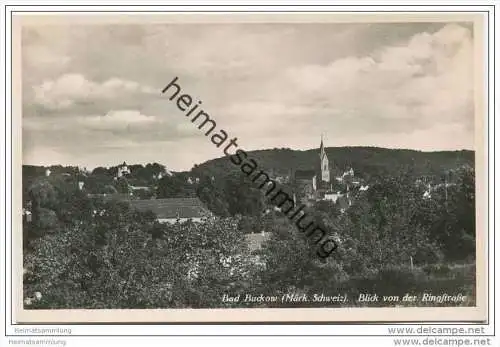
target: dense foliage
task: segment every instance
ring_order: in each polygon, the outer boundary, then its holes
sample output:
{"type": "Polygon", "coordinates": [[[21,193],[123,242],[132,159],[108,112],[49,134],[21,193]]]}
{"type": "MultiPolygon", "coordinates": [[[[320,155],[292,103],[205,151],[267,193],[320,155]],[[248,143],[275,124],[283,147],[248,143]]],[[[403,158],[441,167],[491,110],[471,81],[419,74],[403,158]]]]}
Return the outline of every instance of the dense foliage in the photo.
{"type": "Polygon", "coordinates": [[[318,258],[307,241],[284,216],[275,220],[272,237],[261,252],[268,266],[260,275],[261,285],[258,290],[271,294],[276,293],[303,292],[312,295],[316,293],[346,293],[355,298],[361,293],[374,293],[403,296],[408,293],[416,295],[425,293],[443,294],[461,293],[470,297],[469,305],[474,304],[475,268],[473,260],[475,256],[474,193],[474,182],[471,170],[464,168],[455,173],[459,176],[458,184],[448,187],[447,192],[437,190],[431,199],[422,199],[423,190],[406,177],[382,180],[373,185],[366,193],[358,196],[352,206],[343,214],[339,213],[331,202],[323,202],[310,211],[339,243],[338,249],[325,260],[318,258]]]}
{"type": "Polygon", "coordinates": [[[89,210],[94,216],[75,219],[55,233],[51,233],[31,239],[24,258],[24,267],[29,271],[24,281],[25,298],[39,291],[44,297],[33,306],[39,308],[49,307],[53,308],[74,307],[98,308],[211,307],[220,301],[219,293],[227,289],[242,290],[249,282],[245,253],[247,248],[235,222],[227,219],[211,220],[203,224],[179,223],[172,226],[158,224],[153,215],[132,210],[128,203],[115,201],[93,201],[89,210]]]}
{"type": "MultiPolygon", "coordinates": [[[[360,292],[387,295],[461,293],[471,298],[464,305],[474,305],[475,270],[475,188],[474,171],[465,165],[429,177],[429,170],[424,177],[435,186],[429,196],[423,196],[428,186],[417,183],[420,177],[411,166],[389,175],[371,176],[368,191],[352,191],[353,203],[345,212],[336,203],[321,200],[305,211],[338,242],[339,246],[326,260],[317,256],[311,240],[304,237],[289,218],[274,210],[259,191],[239,173],[229,171],[217,175],[208,170],[202,175],[184,173],[148,182],[157,186],[156,193],[161,197],[182,197],[197,194],[218,217],[200,223],[159,224],[153,214],[133,210],[127,202],[92,197],[86,194],[96,187],[114,193],[120,192],[119,180],[113,180],[112,172],[104,168],[95,169],[89,176],[98,182],[86,191],[78,189],[78,169],[70,176],[52,175],[45,178],[42,169],[26,168],[23,194],[25,203],[29,202],[33,220],[24,224],[24,295],[28,308],[155,308],[270,306],[359,305],[354,300],[360,292]],[[298,294],[348,294],[351,300],[347,303],[241,303],[221,302],[223,293],[277,295],[289,293],[298,294]],[[269,239],[262,243],[262,248],[253,252],[248,249],[247,235],[258,235],[262,231],[269,232],[269,239]],[[187,183],[190,176],[199,177],[199,181],[187,183]]],[[[372,305],[388,305],[379,302],[372,305]]]]}

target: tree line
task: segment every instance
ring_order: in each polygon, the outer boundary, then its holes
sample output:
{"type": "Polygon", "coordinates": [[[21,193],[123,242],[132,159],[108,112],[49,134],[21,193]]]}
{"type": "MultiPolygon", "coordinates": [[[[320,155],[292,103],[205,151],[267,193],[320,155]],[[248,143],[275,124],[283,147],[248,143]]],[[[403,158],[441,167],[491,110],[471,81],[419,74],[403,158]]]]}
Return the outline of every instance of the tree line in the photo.
{"type": "Polygon", "coordinates": [[[25,242],[24,263],[25,270],[24,295],[31,298],[36,291],[42,293],[42,299],[30,304],[32,308],[96,308],[211,307],[258,306],[258,303],[221,303],[222,293],[259,293],[273,295],[288,293],[348,293],[352,298],[361,291],[390,295],[401,295],[426,291],[469,294],[472,299],[475,282],[475,193],[474,170],[465,167],[455,170],[453,185],[437,187],[427,199],[422,198],[426,186],[417,185],[412,174],[381,178],[371,183],[369,190],[354,197],[352,206],[343,213],[332,202],[320,201],[308,212],[338,240],[340,246],[328,259],[320,259],[314,253],[314,249],[289,220],[278,211],[269,208],[259,191],[246,184],[243,177],[229,175],[229,180],[203,175],[195,188],[198,195],[210,200],[212,209],[220,208],[219,217],[202,224],[188,222],[171,225],[159,224],[154,215],[133,210],[127,202],[90,198],[69,179],[55,176],[39,178],[31,183],[26,193],[32,203],[33,221],[25,224],[23,229],[25,242]],[[271,232],[270,238],[262,243],[262,249],[251,252],[245,234],[262,230],[271,232]]]}

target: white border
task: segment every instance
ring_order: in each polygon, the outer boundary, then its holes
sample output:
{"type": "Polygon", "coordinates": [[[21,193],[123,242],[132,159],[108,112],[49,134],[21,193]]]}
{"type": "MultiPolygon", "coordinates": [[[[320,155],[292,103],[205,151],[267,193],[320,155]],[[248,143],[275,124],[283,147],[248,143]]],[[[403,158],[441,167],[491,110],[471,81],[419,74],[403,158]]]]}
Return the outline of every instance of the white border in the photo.
{"type": "MultiPolygon", "coordinates": [[[[71,328],[73,335],[111,335],[115,334],[128,335],[140,334],[145,335],[251,335],[323,335],[387,335],[389,327],[412,327],[417,328],[421,325],[403,325],[386,324],[382,325],[169,325],[120,325],[70,325],[57,327],[71,328]]],[[[5,209],[3,197],[11,197],[11,186],[4,186],[5,178],[10,182],[11,136],[10,131],[5,133],[4,123],[0,122],[2,135],[6,134],[6,140],[0,148],[0,178],[1,182],[0,191],[2,198],[0,202],[0,221],[5,221],[10,225],[11,213],[9,200],[5,209]],[[4,167],[4,143],[9,144],[5,159],[9,163],[4,167]]],[[[493,183],[494,175],[493,168],[495,151],[494,147],[494,136],[493,101],[496,94],[493,88],[493,61],[498,62],[493,54],[493,34],[494,13],[490,12],[490,69],[489,74],[490,84],[489,97],[491,101],[489,107],[490,118],[489,123],[490,160],[489,167],[490,184],[497,194],[498,190],[493,183]]],[[[420,10],[443,11],[491,11],[491,7],[479,6],[470,7],[452,6],[413,7],[405,5],[395,7],[363,6],[362,10],[395,10],[399,11],[420,10]]],[[[33,6],[21,8],[14,6],[7,9],[7,23],[10,27],[10,11],[15,10],[31,11],[68,10],[75,11],[82,10],[107,10],[118,11],[116,7],[103,6],[81,7],[73,6],[69,8],[61,5],[47,7],[33,6]]],[[[489,262],[491,271],[496,268],[493,255],[497,241],[494,237],[493,218],[498,209],[493,210],[493,194],[490,194],[489,211],[490,240],[489,244],[490,252],[489,262]]],[[[340,7],[329,7],[320,2],[324,6],[285,8],[288,10],[299,11],[360,11],[359,7],[344,5],[340,7]]],[[[493,292],[494,274],[490,272],[490,320],[488,325],[471,325],[476,327],[483,326],[487,335],[493,334],[495,302],[493,292]]],[[[194,9],[186,6],[166,7],[138,7],[122,6],[121,10],[148,10],[190,11],[194,9]]],[[[2,35],[1,61],[10,67],[10,28],[7,29],[5,46],[2,35]],[[6,61],[3,61],[5,54],[4,48],[7,47],[6,61]]],[[[278,6],[266,7],[259,6],[241,7],[225,6],[217,9],[224,11],[234,10],[271,11],[284,9],[278,6]]],[[[91,342],[82,338],[68,338],[72,346],[94,344],[100,341],[109,346],[109,339],[95,339],[91,342]]],[[[5,230],[5,226],[2,222],[1,230],[2,250],[7,252],[7,268],[10,268],[10,246],[6,250],[2,235],[7,235],[7,244],[11,243],[10,230],[5,230]]],[[[392,341],[393,337],[355,339],[373,346],[379,345],[377,341],[383,342],[392,341]]],[[[10,115],[10,69],[2,81],[6,81],[7,88],[6,93],[7,98],[6,115],[10,115]]],[[[2,270],[0,289],[1,297],[10,297],[10,283],[6,283],[8,292],[4,293],[6,277],[2,270]]],[[[113,341],[124,340],[120,345],[142,345],[141,340],[117,338],[113,341]]],[[[294,344],[301,343],[300,337],[282,339],[294,344]]],[[[346,338],[337,339],[336,343],[353,342],[354,338],[346,338]]],[[[15,335],[14,326],[8,325],[6,333],[15,335]]],[[[151,340],[148,345],[165,345],[164,341],[157,340],[158,344],[151,340]]],[[[199,10],[213,10],[213,7],[199,6],[199,10]]],[[[10,117],[6,117],[7,121],[6,128],[10,130],[10,117]]],[[[4,28],[4,9],[2,8],[1,21],[4,28]]],[[[0,318],[3,330],[4,316],[3,311],[0,318]]],[[[454,324],[446,327],[467,327],[467,326],[454,324]]],[[[7,317],[10,321],[10,310],[7,306],[7,317]]],[[[365,4],[369,1],[356,1],[354,3],[365,4]]],[[[0,264],[3,268],[3,251],[0,264]]],[[[52,2],[64,4],[64,0],[52,2]]],[[[316,341],[320,343],[325,342],[322,338],[316,341]]],[[[216,345],[222,345],[219,340],[216,345]]],[[[426,1],[428,5],[433,1],[426,1]]],[[[22,328],[29,328],[27,324],[22,328]]],[[[252,344],[259,343],[254,340],[252,344]]],[[[40,328],[45,326],[35,325],[40,328]]]]}

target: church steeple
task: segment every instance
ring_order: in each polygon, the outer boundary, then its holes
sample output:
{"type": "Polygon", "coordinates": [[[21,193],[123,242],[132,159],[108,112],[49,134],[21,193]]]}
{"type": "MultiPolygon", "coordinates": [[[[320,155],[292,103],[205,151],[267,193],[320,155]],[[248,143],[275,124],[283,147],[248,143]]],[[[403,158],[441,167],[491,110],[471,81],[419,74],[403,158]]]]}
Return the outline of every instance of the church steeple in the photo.
{"type": "Polygon", "coordinates": [[[322,160],[326,155],[324,148],[323,141],[323,134],[321,134],[320,152],[320,159],[322,160]]]}
{"type": "Polygon", "coordinates": [[[324,147],[323,140],[323,135],[321,135],[320,152],[319,154],[320,158],[321,178],[322,182],[330,182],[330,176],[329,161],[324,147]]]}

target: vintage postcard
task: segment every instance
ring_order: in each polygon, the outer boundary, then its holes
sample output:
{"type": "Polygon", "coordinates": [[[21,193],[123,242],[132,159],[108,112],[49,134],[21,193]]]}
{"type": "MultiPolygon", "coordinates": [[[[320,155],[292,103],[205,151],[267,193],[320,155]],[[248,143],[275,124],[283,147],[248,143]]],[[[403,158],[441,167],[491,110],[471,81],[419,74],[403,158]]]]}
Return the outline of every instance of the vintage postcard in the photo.
{"type": "Polygon", "coordinates": [[[185,13],[60,15],[14,15],[12,44],[14,169],[13,240],[13,291],[16,322],[33,322],[212,322],[324,322],[485,321],[487,316],[487,165],[484,57],[482,16],[463,13],[363,14],[322,13],[224,14],[185,13]]]}

